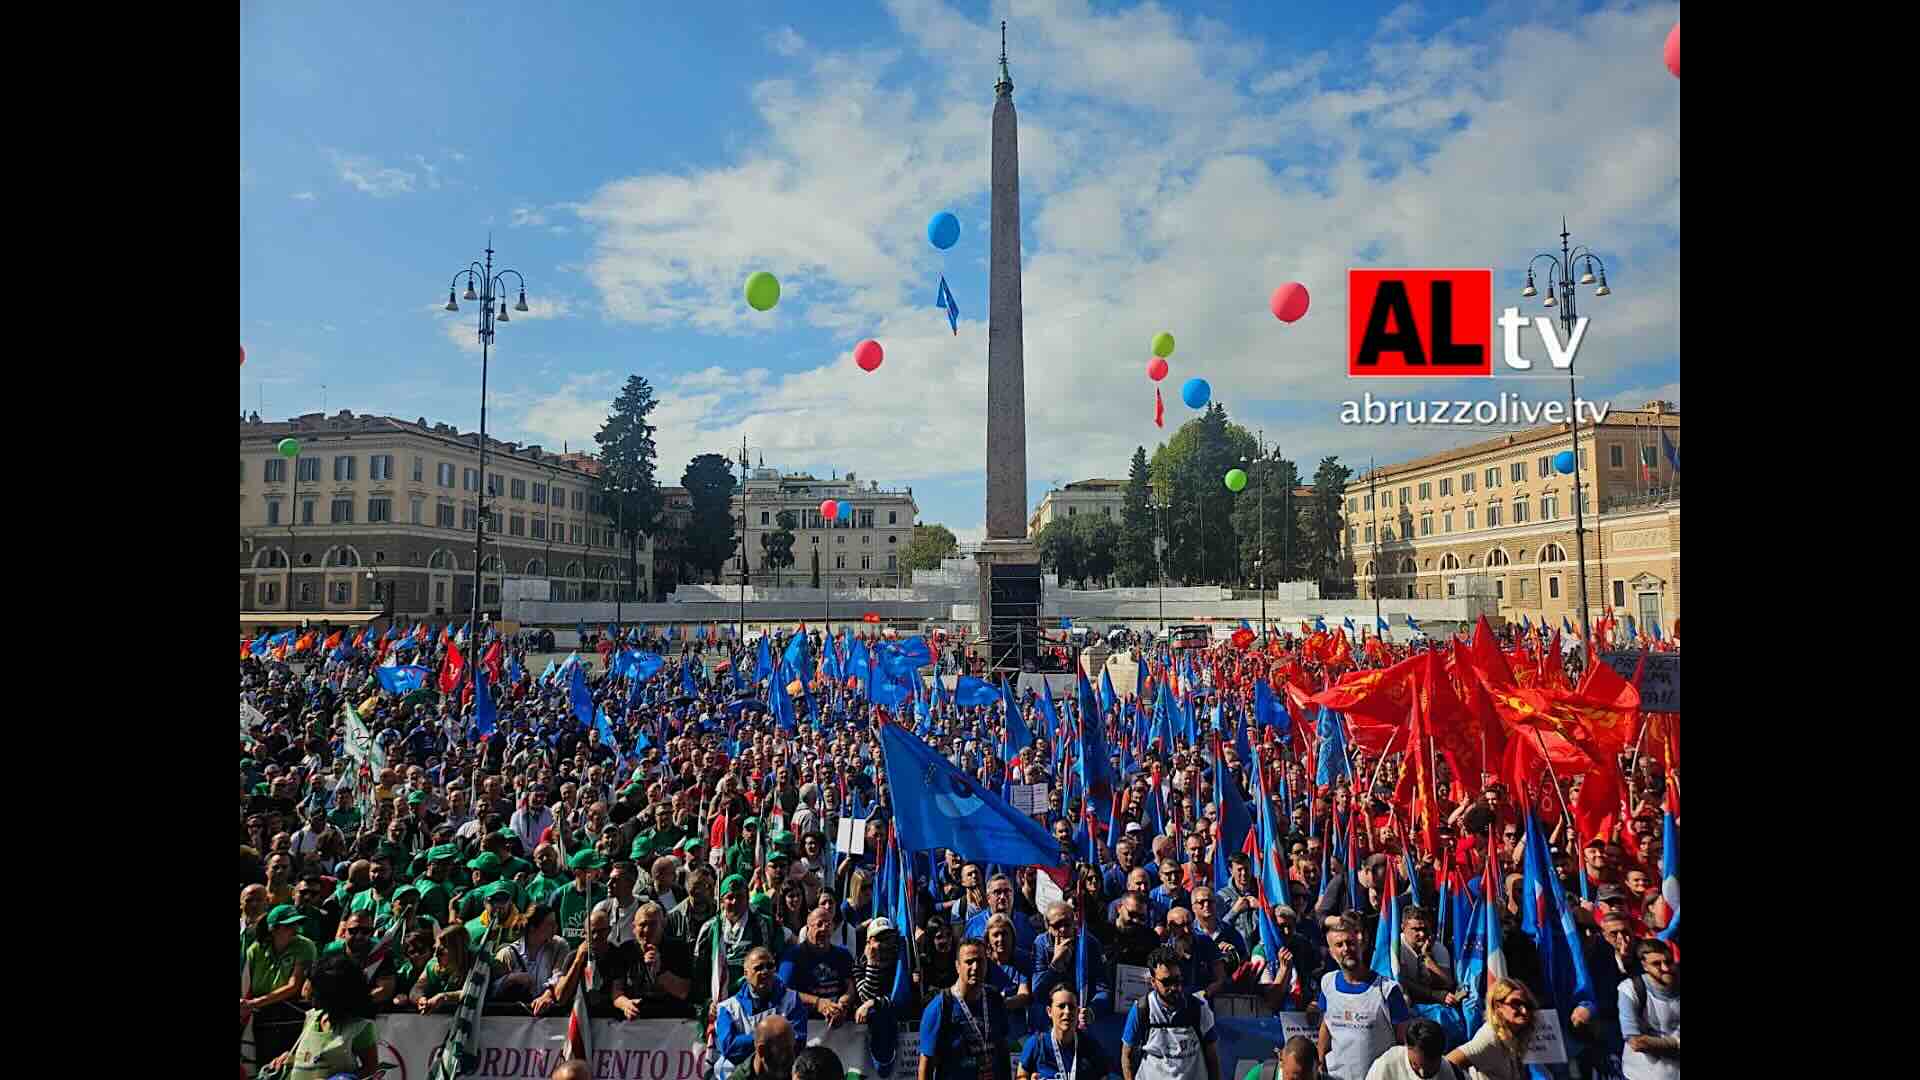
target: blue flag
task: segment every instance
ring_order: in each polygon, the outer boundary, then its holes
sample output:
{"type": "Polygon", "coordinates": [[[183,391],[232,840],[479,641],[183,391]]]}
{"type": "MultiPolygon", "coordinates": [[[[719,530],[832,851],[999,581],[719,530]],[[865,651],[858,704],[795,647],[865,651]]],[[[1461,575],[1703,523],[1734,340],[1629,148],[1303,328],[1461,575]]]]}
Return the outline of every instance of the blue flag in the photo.
{"type": "Polygon", "coordinates": [[[1673,911],[1673,917],[1669,925],[1656,935],[1661,940],[1671,941],[1677,939],[1680,923],[1680,829],[1670,809],[1663,813],[1662,873],[1661,894],[1673,911]]]}
{"type": "Polygon", "coordinates": [[[1114,689],[1108,670],[1103,666],[1100,677],[1100,704],[1103,712],[1112,709],[1119,699],[1114,689]]]}
{"type": "Polygon", "coordinates": [[[514,653],[509,659],[507,670],[509,685],[517,685],[522,679],[524,675],[524,670],[519,657],[519,653],[514,653]]]}
{"type": "Polygon", "coordinates": [[[1343,719],[1337,712],[1322,706],[1318,717],[1317,732],[1320,744],[1317,753],[1316,785],[1330,785],[1337,776],[1351,776],[1351,765],[1346,756],[1343,719]]]}
{"type": "Polygon", "coordinates": [[[384,690],[402,696],[412,693],[424,686],[429,673],[427,668],[415,665],[405,666],[383,666],[375,668],[375,673],[384,690]]]}
{"type": "Polygon", "coordinates": [[[1575,925],[1572,910],[1560,886],[1548,848],[1536,816],[1528,812],[1526,826],[1525,875],[1521,905],[1522,929],[1532,938],[1538,953],[1541,982],[1545,985],[1563,1023],[1577,1005],[1592,1007],[1596,1004],[1593,983],[1586,968],[1581,936],[1575,925]]]}
{"type": "Polygon", "coordinates": [[[947,311],[951,330],[957,337],[957,323],[959,316],[958,306],[951,293],[943,274],[940,275],[936,301],[936,306],[947,311]]]}
{"type": "Polygon", "coordinates": [[[1048,830],[1013,808],[1005,799],[974,782],[926,745],[896,725],[882,725],[880,739],[886,762],[886,775],[903,848],[914,852],[947,848],[970,860],[1013,866],[1035,865],[1054,867],[1062,865],[1060,846],[1048,830]]]}
{"type": "Polygon", "coordinates": [[[570,680],[569,695],[572,711],[583,729],[590,729],[593,724],[594,709],[591,694],[588,689],[584,672],[584,665],[576,663],[572,666],[570,680]]]}
{"type": "Polygon", "coordinates": [[[475,703],[474,720],[476,733],[483,738],[492,734],[496,727],[497,715],[490,688],[490,680],[484,664],[475,667],[475,703]]]}
{"type": "Polygon", "coordinates": [[[1001,696],[1007,740],[1007,760],[1011,761],[1014,754],[1034,743],[1034,736],[1026,724],[1014,699],[1010,680],[1003,679],[1001,696]]]}
{"type": "Polygon", "coordinates": [[[681,689],[684,694],[691,697],[698,697],[700,692],[699,686],[694,673],[695,662],[690,656],[681,664],[681,689]]]}
{"type": "MultiPolygon", "coordinates": [[[[1220,841],[1214,845],[1213,882],[1215,888],[1223,888],[1232,882],[1228,860],[1231,854],[1241,851],[1253,827],[1247,808],[1225,766],[1223,754],[1214,761],[1214,788],[1220,825],[1220,841]]],[[[1242,763],[1252,763],[1251,754],[1242,763]]]]}
{"type": "Polygon", "coordinates": [[[954,703],[961,707],[971,707],[995,704],[1000,698],[1000,691],[989,682],[973,676],[963,675],[958,677],[954,692],[954,703]]]}
{"type": "Polygon", "coordinates": [[[1671,468],[1677,475],[1681,470],[1679,449],[1671,443],[1665,430],[1662,430],[1661,435],[1662,447],[1671,468]]]}
{"type": "Polygon", "coordinates": [[[1055,745],[1057,751],[1061,744],[1058,737],[1061,729],[1060,720],[1051,693],[1050,684],[1043,679],[1042,684],[1042,694],[1040,700],[1040,709],[1047,725],[1045,737],[1055,745]]]}

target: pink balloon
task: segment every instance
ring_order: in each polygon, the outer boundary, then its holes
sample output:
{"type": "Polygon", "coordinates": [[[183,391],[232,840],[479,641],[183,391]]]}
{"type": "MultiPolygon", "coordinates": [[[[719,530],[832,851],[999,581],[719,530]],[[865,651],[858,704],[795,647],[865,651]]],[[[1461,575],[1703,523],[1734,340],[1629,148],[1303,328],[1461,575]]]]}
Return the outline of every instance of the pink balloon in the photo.
{"type": "Polygon", "coordinates": [[[1155,356],[1150,358],[1146,369],[1148,377],[1155,382],[1163,380],[1169,372],[1169,366],[1166,360],[1161,357],[1155,356]]]}
{"type": "Polygon", "coordinates": [[[870,339],[861,342],[856,347],[853,354],[857,365],[864,371],[871,372],[880,367],[883,361],[883,349],[876,341],[870,339]]]}
{"type": "Polygon", "coordinates": [[[822,517],[830,521],[837,516],[838,504],[836,500],[830,499],[823,501],[820,505],[820,512],[822,517]]]}
{"type": "Polygon", "coordinates": [[[1665,64],[1674,77],[1680,78],[1680,24],[1676,23],[1665,42],[1664,54],[1665,64]]]}
{"type": "Polygon", "coordinates": [[[1277,288],[1272,295],[1270,302],[1270,308],[1275,317],[1284,322],[1289,323],[1295,322],[1307,313],[1310,302],[1309,292],[1305,286],[1297,282],[1290,282],[1277,288]]]}

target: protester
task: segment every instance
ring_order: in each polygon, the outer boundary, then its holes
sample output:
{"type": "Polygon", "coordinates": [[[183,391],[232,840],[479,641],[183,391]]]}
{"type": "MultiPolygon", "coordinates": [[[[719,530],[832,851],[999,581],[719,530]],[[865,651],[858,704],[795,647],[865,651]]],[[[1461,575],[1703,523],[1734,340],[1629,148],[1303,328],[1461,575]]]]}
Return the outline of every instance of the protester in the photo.
{"type": "Polygon", "coordinates": [[[1618,1004],[1621,1029],[1626,1041],[1622,1064],[1626,1080],[1678,1080],[1680,1073],[1680,983],[1678,967],[1669,944],[1652,938],[1638,942],[1634,947],[1641,973],[1619,983],[1618,1004]]]}
{"type": "Polygon", "coordinates": [[[288,1080],[319,1080],[347,1072],[371,1076],[377,1065],[377,1040],[373,1020],[376,1008],[358,964],[342,951],[325,955],[313,968],[310,997],[314,1007],[305,1013],[304,1024],[293,1048],[273,1061],[270,1067],[288,1080]]]}
{"type": "Polygon", "coordinates": [[[1205,1000],[1187,992],[1182,971],[1183,959],[1173,948],[1162,948],[1148,958],[1152,990],[1130,1008],[1121,1037],[1120,1063],[1123,1080],[1222,1080],[1213,1010],[1205,1000]]]}
{"type": "Polygon", "coordinates": [[[1363,1080],[1372,1063],[1393,1046],[1403,1042],[1410,1014],[1401,986],[1371,970],[1360,954],[1364,936],[1357,918],[1343,916],[1327,933],[1327,946],[1337,969],[1323,975],[1314,1008],[1321,1016],[1318,1045],[1327,1076],[1333,1080],[1363,1080]]]}
{"type": "Polygon", "coordinates": [[[1016,1073],[1018,1080],[1058,1080],[1070,1076],[1091,1079],[1107,1077],[1116,1068],[1093,1037],[1080,1031],[1081,1011],[1077,996],[1070,987],[1060,986],[1051,991],[1046,1007],[1048,1024],[1045,1030],[1028,1037],[1021,1052],[1016,1073]]]}
{"type": "Polygon", "coordinates": [[[1487,1011],[1485,1024],[1466,1043],[1446,1054],[1448,1062],[1458,1067],[1471,1067],[1474,1076],[1488,1080],[1526,1080],[1529,1071],[1522,1061],[1538,1015],[1531,992],[1517,980],[1495,977],[1487,993],[1487,1011]]]}
{"type": "Polygon", "coordinates": [[[1463,1080],[1463,1073],[1443,1057],[1445,1034],[1440,1025],[1426,1018],[1416,1018],[1408,1023],[1405,1045],[1392,1047],[1376,1059],[1366,1074],[1365,1080],[1463,1080]]]}

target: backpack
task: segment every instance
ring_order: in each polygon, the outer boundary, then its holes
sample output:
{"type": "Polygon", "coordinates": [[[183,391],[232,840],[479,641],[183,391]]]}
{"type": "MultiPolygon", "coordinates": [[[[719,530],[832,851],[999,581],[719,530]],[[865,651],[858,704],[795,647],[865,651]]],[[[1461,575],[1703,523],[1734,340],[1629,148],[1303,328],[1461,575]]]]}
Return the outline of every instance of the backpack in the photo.
{"type": "MultiPolygon", "coordinates": [[[[1153,1021],[1150,1008],[1142,1012],[1145,1030],[1142,1043],[1156,1030],[1186,1028],[1192,1029],[1197,1039],[1201,1034],[1199,1027],[1200,1022],[1199,1001],[1191,995],[1183,993],[1181,1002],[1170,1021],[1162,1023],[1153,1021]]],[[[1149,998],[1144,996],[1132,1005],[1132,1010],[1141,1010],[1149,1004],[1149,998]]]]}

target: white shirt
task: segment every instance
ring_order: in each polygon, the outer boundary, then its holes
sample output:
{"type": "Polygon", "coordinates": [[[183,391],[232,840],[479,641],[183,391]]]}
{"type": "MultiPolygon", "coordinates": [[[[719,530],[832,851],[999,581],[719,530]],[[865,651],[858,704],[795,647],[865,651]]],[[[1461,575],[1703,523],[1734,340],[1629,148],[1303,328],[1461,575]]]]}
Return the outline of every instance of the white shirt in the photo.
{"type": "MultiPolygon", "coordinates": [[[[1407,1050],[1405,1046],[1395,1046],[1374,1061],[1366,1074],[1365,1080],[1422,1080],[1407,1063],[1407,1050]]],[[[1443,1059],[1438,1062],[1438,1070],[1431,1080],[1461,1080],[1462,1073],[1443,1059]]]]}
{"type": "Polygon", "coordinates": [[[634,940],[632,919],[639,906],[646,902],[646,898],[636,892],[624,906],[619,903],[617,899],[611,896],[593,907],[593,912],[606,912],[610,924],[609,941],[611,945],[618,946],[634,940]]]}
{"type": "Polygon", "coordinates": [[[537,847],[539,838],[543,832],[554,824],[554,818],[550,808],[542,806],[537,813],[526,807],[516,810],[511,818],[510,826],[519,837],[526,851],[531,852],[537,847]]]}

